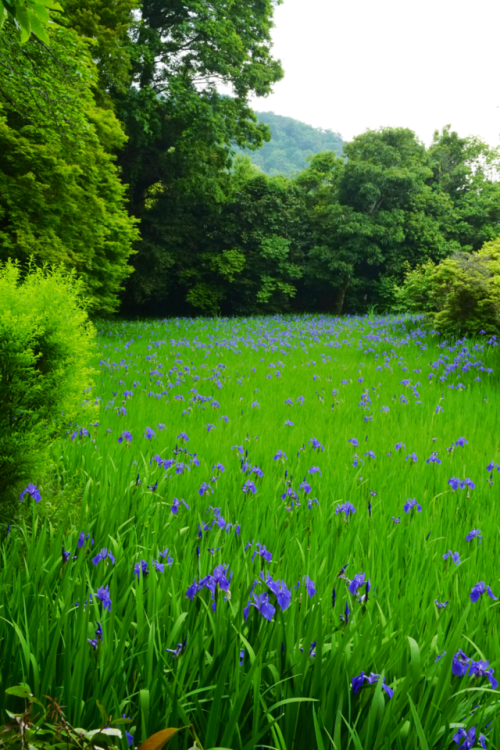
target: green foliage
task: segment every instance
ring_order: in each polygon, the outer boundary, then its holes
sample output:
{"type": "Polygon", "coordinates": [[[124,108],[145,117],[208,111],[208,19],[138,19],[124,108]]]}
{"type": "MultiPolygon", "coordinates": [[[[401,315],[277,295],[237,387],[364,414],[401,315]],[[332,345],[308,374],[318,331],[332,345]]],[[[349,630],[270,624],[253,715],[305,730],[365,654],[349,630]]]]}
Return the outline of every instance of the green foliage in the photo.
{"type": "Polygon", "coordinates": [[[130,82],[131,64],[129,47],[130,43],[128,32],[133,24],[133,12],[140,5],[137,0],[70,0],[64,0],[64,17],[61,22],[75,30],[82,37],[91,41],[90,51],[96,64],[99,75],[98,87],[96,92],[98,104],[112,107],[114,104],[113,95],[125,92],[130,82]]]}
{"type": "Polygon", "coordinates": [[[460,334],[467,333],[477,334],[481,331],[497,335],[500,331],[500,239],[485,244],[482,249],[475,253],[458,253],[438,264],[428,263],[408,272],[403,285],[396,290],[396,299],[400,310],[427,312],[434,328],[444,333],[460,334]]]}
{"type": "Polygon", "coordinates": [[[205,252],[200,254],[198,263],[192,258],[179,259],[179,280],[187,290],[187,301],[205,313],[234,311],[240,314],[253,314],[288,309],[297,291],[297,282],[302,276],[302,256],[306,226],[301,221],[300,190],[286,178],[278,177],[270,178],[261,173],[251,177],[232,194],[208,223],[205,242],[205,252]]]}
{"type": "MultiPolygon", "coordinates": [[[[499,353],[483,339],[443,347],[443,339],[422,329],[419,318],[376,316],[335,319],[330,316],[276,316],[254,319],[186,319],[104,323],[99,331],[97,391],[102,401],[97,425],[73,441],[69,435],[57,443],[57,455],[66,475],[79,475],[85,483],[74,504],[79,515],[69,524],[64,513],[51,523],[42,513],[46,494],[34,508],[31,527],[16,523],[0,547],[0,710],[21,711],[5,687],[29,683],[35,696],[53,695],[74,727],[102,728],[102,705],[114,717],[128,715],[135,747],[162,728],[194,724],[204,750],[272,748],[310,750],[341,750],[417,750],[451,750],[459,727],[485,734],[489,750],[498,749],[498,694],[483,675],[454,676],[451,661],[460,647],[474,660],[487,659],[498,677],[500,650],[498,603],[485,595],[473,605],[470,588],[482,579],[498,597],[498,497],[484,466],[496,459],[498,373],[492,371],[499,353]],[[256,579],[255,594],[265,591],[260,572],[284,581],[291,594],[290,605],[281,611],[274,593],[267,591],[276,612],[270,623],[253,607],[244,615],[256,579]],[[191,602],[185,591],[220,565],[228,565],[229,591],[201,589],[191,602]],[[361,672],[382,674],[395,695],[389,700],[379,681],[354,694],[351,680],[361,672]],[[360,572],[372,581],[368,599],[349,593],[349,582],[360,572]],[[451,490],[448,479],[471,477],[476,488],[451,490]],[[273,556],[268,561],[244,546],[258,540],[273,556]],[[357,511],[347,518],[336,510],[348,497],[357,511]],[[293,507],[280,497],[291,486],[300,499],[293,507]],[[423,511],[403,512],[407,498],[416,498],[423,511]],[[108,611],[96,593],[108,586],[111,603],[108,611]],[[461,564],[442,559],[448,549],[461,553],[461,564]],[[241,492],[247,478],[256,484],[254,496],[241,492]],[[482,529],[482,539],[465,540],[470,529],[482,529]],[[303,584],[308,575],[317,591],[310,597],[303,584]],[[141,559],[149,566],[147,574],[133,574],[141,559]],[[125,429],[134,434],[131,443],[117,441],[125,429]],[[114,557],[92,562],[105,547],[114,557]],[[209,495],[199,494],[202,481],[214,488],[209,495]],[[305,477],[313,489],[306,495],[299,487],[305,477]],[[436,450],[441,463],[425,463],[436,450]],[[174,513],[174,497],[187,500],[174,513]],[[244,452],[245,474],[235,444],[244,452]],[[439,376],[446,376],[445,401],[439,376]],[[325,448],[314,450],[312,436],[325,448]],[[273,460],[279,448],[287,457],[273,460]],[[419,461],[404,459],[414,451],[419,461]]],[[[165,747],[186,750],[194,745],[186,730],[165,747]]]]}
{"type": "Polygon", "coordinates": [[[329,287],[331,291],[330,309],[340,315],[348,290],[352,292],[351,303],[358,309],[363,293],[368,302],[382,302],[379,287],[381,278],[402,277],[405,261],[413,265],[428,258],[439,259],[460,247],[456,241],[450,241],[445,231],[452,224],[453,206],[449,198],[434,193],[426,183],[432,176],[425,147],[419,143],[412,131],[400,128],[386,128],[379,131],[368,131],[344,145],[345,160],[329,154],[319,154],[313,157],[309,167],[296,178],[302,187],[312,220],[314,245],[308,256],[305,271],[309,286],[318,300],[329,287]]]}
{"type": "Polygon", "coordinates": [[[24,711],[16,713],[8,712],[8,719],[6,724],[0,728],[2,739],[2,746],[11,750],[23,750],[28,742],[28,748],[67,748],[67,750],[100,750],[104,747],[110,750],[118,750],[122,736],[122,729],[117,726],[129,723],[120,716],[115,718],[108,716],[101,704],[101,726],[94,730],[75,728],[67,721],[63,710],[56,700],[46,696],[45,704],[32,694],[29,685],[23,684],[6,689],[7,700],[18,704],[25,703],[24,711]],[[109,726],[112,721],[113,727],[109,726]]]}
{"type": "Polygon", "coordinates": [[[35,34],[38,38],[47,44],[50,42],[48,31],[50,20],[50,11],[61,11],[61,5],[54,0],[0,0],[0,32],[1,32],[5,22],[9,18],[15,21],[19,39],[24,43],[30,38],[31,33],[35,34]]]}
{"type": "Polygon", "coordinates": [[[33,482],[34,475],[43,473],[48,457],[47,451],[51,440],[60,433],[65,425],[92,408],[83,404],[83,394],[92,384],[91,358],[93,354],[94,332],[83,306],[83,284],[72,275],[67,276],[61,270],[31,269],[24,278],[19,267],[10,262],[0,267],[0,502],[10,504],[21,481],[33,482]]]}
{"type": "Polygon", "coordinates": [[[217,0],[208,4],[193,0],[165,3],[161,0],[145,0],[141,7],[141,20],[131,28],[131,42],[128,48],[132,64],[132,83],[126,93],[115,97],[116,111],[125,126],[129,139],[119,158],[125,180],[130,186],[130,212],[141,219],[141,240],[134,263],[136,271],[128,286],[127,302],[137,307],[146,304],[159,306],[178,295],[179,284],[178,259],[198,257],[207,222],[231,191],[232,146],[259,146],[270,136],[268,128],[258,121],[248,103],[249,95],[265,96],[283,75],[280,63],[271,56],[271,29],[273,24],[274,0],[217,0]],[[220,84],[231,87],[233,96],[219,94],[220,84]],[[153,196],[156,209],[151,211],[149,200],[153,196]]]}
{"type": "Polygon", "coordinates": [[[38,265],[45,263],[62,263],[67,269],[74,269],[84,282],[91,312],[111,312],[116,308],[122,283],[132,270],[128,263],[133,241],[138,237],[134,219],[128,216],[125,205],[125,189],[120,180],[112,152],[124,144],[125,136],[114,114],[96,106],[91,90],[97,73],[84,43],[74,31],[61,29],[51,31],[52,43],[49,50],[35,39],[21,46],[10,27],[5,29],[0,38],[0,61],[11,73],[0,82],[0,260],[14,258],[24,262],[31,256],[38,265]]]}
{"type": "Polygon", "coordinates": [[[277,115],[272,112],[256,112],[258,120],[270,128],[271,134],[271,140],[265,143],[256,151],[249,152],[253,163],[270,176],[281,174],[289,176],[306,168],[309,157],[319,152],[332,151],[338,155],[342,152],[343,141],[340,135],[330,130],[324,130],[310,126],[293,118],[277,115]]]}
{"type": "Polygon", "coordinates": [[[435,131],[433,142],[429,150],[429,163],[433,173],[430,183],[434,191],[447,197],[452,201],[455,211],[453,225],[449,227],[448,233],[464,251],[471,252],[480,249],[484,243],[500,236],[500,150],[491,148],[476,137],[461,138],[447,126],[441,132],[435,131]]]}

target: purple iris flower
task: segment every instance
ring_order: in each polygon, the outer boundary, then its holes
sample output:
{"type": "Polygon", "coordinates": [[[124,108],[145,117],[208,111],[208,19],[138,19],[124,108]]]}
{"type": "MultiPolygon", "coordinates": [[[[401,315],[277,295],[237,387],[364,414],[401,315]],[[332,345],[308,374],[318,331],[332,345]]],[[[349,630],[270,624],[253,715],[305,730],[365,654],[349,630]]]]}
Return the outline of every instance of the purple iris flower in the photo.
{"type": "Polygon", "coordinates": [[[190,587],[188,587],[186,594],[187,598],[188,598],[192,601],[197,593],[199,589],[198,583],[197,582],[194,578],[193,583],[190,587]]]}
{"type": "Polygon", "coordinates": [[[434,602],[438,609],[446,608],[449,602],[449,600],[448,600],[445,602],[440,603],[436,598],[434,601],[434,602]]]}
{"type": "Polygon", "coordinates": [[[319,506],[319,502],[317,498],[309,498],[308,501],[308,509],[311,510],[314,503],[316,503],[317,506],[319,506]]]}
{"type": "Polygon", "coordinates": [[[395,516],[391,517],[395,525],[396,524],[401,523],[401,518],[399,517],[393,517],[395,516]]]}
{"type": "Polygon", "coordinates": [[[248,605],[243,610],[245,622],[247,620],[249,612],[250,606],[255,607],[260,612],[263,617],[269,621],[271,621],[275,613],[276,609],[269,601],[269,595],[265,592],[258,595],[252,592],[254,602],[249,601],[248,605]]]}
{"type": "Polygon", "coordinates": [[[422,509],[418,502],[414,499],[407,499],[407,501],[404,506],[403,509],[406,514],[408,514],[412,508],[416,507],[417,511],[417,512],[421,513],[422,509]]]}
{"type": "Polygon", "coordinates": [[[476,603],[483,594],[487,593],[490,598],[494,600],[499,600],[493,593],[490,586],[481,581],[472,588],[470,596],[471,602],[476,603]]]}
{"type": "Polygon", "coordinates": [[[25,495],[28,494],[34,499],[36,503],[40,502],[42,498],[36,484],[28,484],[28,486],[21,492],[20,496],[20,500],[24,502],[25,495]]]}
{"type": "Polygon", "coordinates": [[[288,589],[284,581],[274,580],[267,572],[265,577],[263,572],[261,572],[261,578],[271,591],[276,597],[280,608],[284,611],[290,606],[291,600],[291,593],[288,589]]]}
{"type": "Polygon", "coordinates": [[[415,463],[418,461],[418,458],[415,452],[413,452],[406,457],[405,460],[406,461],[410,459],[411,460],[415,463]]]}
{"type": "Polygon", "coordinates": [[[308,482],[304,479],[304,480],[299,486],[299,491],[302,490],[303,490],[306,495],[311,492],[312,489],[308,482]]]}
{"type": "Polygon", "coordinates": [[[99,622],[97,624],[96,633],[96,637],[93,639],[87,639],[94,649],[95,651],[97,648],[98,643],[103,641],[103,633],[102,628],[99,622]]]}
{"type": "Polygon", "coordinates": [[[180,507],[181,503],[184,505],[187,510],[189,510],[189,505],[186,503],[184,499],[178,500],[178,499],[174,497],[173,503],[171,507],[171,512],[175,515],[177,514],[180,507]]]}
{"type": "Polygon", "coordinates": [[[150,440],[155,437],[155,433],[153,429],[149,427],[147,427],[143,436],[150,440]]]}
{"type": "Polygon", "coordinates": [[[346,602],[345,610],[343,616],[342,613],[339,617],[342,623],[343,622],[347,626],[349,622],[349,618],[351,613],[349,607],[348,602],[346,602]]]}
{"type": "Polygon", "coordinates": [[[426,464],[433,463],[435,463],[439,465],[442,463],[438,456],[437,452],[432,452],[430,457],[426,460],[426,464]]]}
{"type": "Polygon", "coordinates": [[[209,432],[216,429],[216,427],[212,424],[207,424],[206,426],[207,432],[209,432]]]}
{"type": "Polygon", "coordinates": [[[403,443],[401,442],[397,442],[395,446],[395,450],[398,451],[401,449],[407,448],[405,447],[407,446],[403,443]]]}
{"type": "Polygon", "coordinates": [[[358,447],[358,439],[356,438],[351,438],[347,440],[347,441],[353,445],[353,447],[358,447]]]}
{"type": "Polygon", "coordinates": [[[272,562],[272,553],[269,552],[264,545],[262,545],[257,541],[256,545],[258,549],[253,552],[252,559],[252,563],[256,555],[258,555],[263,558],[268,562],[272,562]]]}
{"type": "Polygon", "coordinates": [[[139,579],[142,573],[142,576],[146,576],[149,572],[148,568],[148,564],[145,560],[140,560],[139,562],[134,565],[134,575],[139,579]]]}
{"type": "Polygon", "coordinates": [[[470,669],[470,674],[478,678],[487,677],[490,682],[492,690],[496,690],[498,686],[498,682],[493,675],[495,670],[489,667],[489,661],[480,660],[478,661],[472,661],[470,669]]]}
{"type": "MultiPolygon", "coordinates": [[[[375,684],[380,680],[381,676],[378,674],[370,673],[369,677],[363,671],[357,676],[352,678],[352,686],[353,694],[356,694],[360,692],[365,682],[368,684],[375,684]]],[[[382,686],[384,690],[387,694],[390,700],[393,696],[394,692],[390,687],[386,685],[385,678],[381,678],[383,679],[382,686]]]]}
{"type": "Polygon", "coordinates": [[[115,561],[115,557],[112,554],[107,548],[103,548],[92,560],[93,565],[98,565],[99,562],[109,558],[114,565],[115,561]]]}
{"type": "Polygon", "coordinates": [[[450,550],[442,556],[445,561],[448,557],[451,557],[453,561],[457,566],[461,563],[460,558],[459,552],[454,553],[450,550]]]}
{"type": "Polygon", "coordinates": [[[366,575],[365,573],[358,573],[360,574],[355,574],[348,588],[349,592],[353,595],[356,595],[357,589],[362,587],[365,583],[365,579],[366,575]]]}
{"type": "Polygon", "coordinates": [[[207,482],[203,482],[200,487],[199,492],[198,490],[199,495],[209,494],[209,491],[213,493],[213,489],[207,482]]]}
{"type": "Polygon", "coordinates": [[[320,477],[321,475],[321,471],[319,467],[314,467],[314,466],[310,468],[308,472],[310,474],[315,474],[319,473],[320,477]]]}
{"type": "MultiPolygon", "coordinates": [[[[460,750],[470,750],[474,747],[476,739],[476,730],[474,726],[467,732],[464,728],[460,728],[457,733],[453,736],[453,740],[460,748],[460,750]]],[[[486,738],[482,734],[477,738],[483,750],[486,750],[486,738]]]]}
{"type": "Polygon", "coordinates": [[[480,544],[482,539],[482,535],[481,531],[477,529],[473,529],[466,537],[466,541],[468,542],[472,541],[473,538],[478,538],[478,544],[480,544]]]}
{"type": "Polygon", "coordinates": [[[77,546],[78,549],[82,548],[87,540],[90,540],[90,544],[92,545],[94,544],[94,540],[89,533],[86,536],[84,532],[81,532],[78,539],[77,546]]]}
{"type": "Polygon", "coordinates": [[[437,662],[446,655],[446,653],[448,652],[444,651],[436,657],[435,662],[437,662]]]}
{"type": "Polygon", "coordinates": [[[306,575],[303,580],[308,594],[311,597],[315,595],[316,593],[315,583],[312,581],[308,575],[306,575]]]}
{"type": "Polygon", "coordinates": [[[356,508],[349,502],[347,501],[337,506],[335,512],[336,515],[342,512],[346,514],[344,515],[348,518],[349,514],[353,514],[356,512],[356,508]]]}
{"type": "Polygon", "coordinates": [[[285,460],[287,460],[287,456],[286,455],[283,451],[280,450],[279,449],[273,459],[274,460],[278,460],[280,459],[284,461],[285,460]]]}
{"type": "Polygon", "coordinates": [[[132,434],[128,431],[123,431],[121,435],[118,439],[118,442],[121,443],[125,440],[127,444],[131,442],[133,438],[132,434]]]}
{"type": "Polygon", "coordinates": [[[307,442],[312,443],[312,445],[314,450],[318,449],[319,450],[324,451],[324,446],[314,437],[307,442]]]}
{"type": "Polygon", "coordinates": [[[453,477],[448,480],[448,484],[451,486],[453,491],[456,491],[458,488],[463,489],[467,486],[471,489],[475,489],[475,484],[468,477],[464,480],[460,480],[459,478],[453,477]]]}
{"type": "Polygon", "coordinates": [[[178,440],[182,440],[186,442],[190,441],[189,440],[189,438],[185,432],[181,432],[177,437],[178,440]]]}
{"type": "Polygon", "coordinates": [[[105,610],[110,611],[112,602],[111,602],[109,590],[109,586],[105,586],[107,587],[102,587],[98,589],[96,593],[96,597],[100,600],[105,610]]]}
{"type": "Polygon", "coordinates": [[[166,648],[165,650],[168,652],[172,653],[175,657],[179,657],[183,652],[186,646],[187,642],[187,636],[182,643],[178,644],[176,648],[174,649],[170,649],[166,648]]]}
{"type": "Polygon", "coordinates": [[[373,451],[369,450],[371,451],[367,451],[364,455],[366,456],[364,457],[368,457],[372,459],[375,459],[376,457],[373,451]]]}
{"type": "Polygon", "coordinates": [[[250,480],[247,480],[243,486],[242,491],[246,494],[250,492],[250,493],[255,494],[257,491],[255,484],[250,480]]]}
{"type": "Polygon", "coordinates": [[[469,442],[463,437],[460,437],[455,443],[456,446],[462,447],[469,442]]]}
{"type": "Polygon", "coordinates": [[[62,548],[62,561],[63,563],[67,563],[69,560],[70,556],[70,552],[66,551],[65,550],[63,546],[62,548]]]}

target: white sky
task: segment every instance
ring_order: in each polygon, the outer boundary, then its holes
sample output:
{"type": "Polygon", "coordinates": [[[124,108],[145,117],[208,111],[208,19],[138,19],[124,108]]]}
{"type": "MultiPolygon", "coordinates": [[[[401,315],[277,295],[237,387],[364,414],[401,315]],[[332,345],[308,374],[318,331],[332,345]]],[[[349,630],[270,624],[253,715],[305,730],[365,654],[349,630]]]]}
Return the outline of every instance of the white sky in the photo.
{"type": "Polygon", "coordinates": [[[434,130],[449,124],[462,136],[477,135],[494,147],[500,144],[500,0],[420,0],[416,3],[404,0],[285,0],[275,11],[274,56],[281,59],[285,72],[285,78],[275,85],[273,94],[266,98],[254,98],[251,103],[256,111],[270,111],[297,119],[314,126],[339,132],[346,141],[365,130],[386,126],[411,128],[424,143],[430,144],[434,130]]]}

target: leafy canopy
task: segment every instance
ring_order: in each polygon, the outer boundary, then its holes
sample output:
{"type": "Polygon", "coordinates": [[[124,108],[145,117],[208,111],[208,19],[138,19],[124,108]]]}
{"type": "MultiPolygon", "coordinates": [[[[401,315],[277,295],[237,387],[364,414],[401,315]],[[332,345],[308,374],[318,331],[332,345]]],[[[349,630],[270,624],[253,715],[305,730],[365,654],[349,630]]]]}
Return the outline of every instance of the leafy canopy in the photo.
{"type": "Polygon", "coordinates": [[[10,73],[0,81],[0,260],[15,259],[24,262],[31,257],[39,265],[46,263],[61,263],[68,269],[74,269],[83,281],[93,312],[111,312],[116,308],[122,283],[132,270],[128,263],[133,241],[138,237],[134,219],[127,214],[125,187],[120,180],[113,151],[123,146],[126,138],[114,114],[95,105],[92,90],[97,74],[85,44],[74,31],[60,28],[51,30],[51,50],[34,38],[21,46],[10,23],[0,36],[0,62],[10,73]]]}

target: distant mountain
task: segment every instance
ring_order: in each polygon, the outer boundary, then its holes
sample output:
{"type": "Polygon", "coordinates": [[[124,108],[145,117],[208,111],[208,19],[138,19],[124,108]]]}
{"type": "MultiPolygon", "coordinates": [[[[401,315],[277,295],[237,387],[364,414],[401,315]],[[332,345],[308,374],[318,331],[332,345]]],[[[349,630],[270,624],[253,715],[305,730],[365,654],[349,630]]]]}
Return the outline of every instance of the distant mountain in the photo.
{"type": "Polygon", "coordinates": [[[306,157],[323,151],[332,150],[340,154],[343,147],[343,141],[340,135],[330,130],[324,130],[316,128],[289,117],[285,117],[269,112],[256,112],[258,119],[270,127],[272,134],[272,140],[264,144],[262,148],[257,151],[239,151],[249,154],[253,163],[270,176],[284,174],[288,176],[303,169],[307,166],[306,157]]]}

